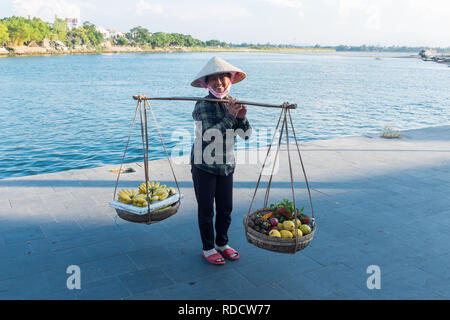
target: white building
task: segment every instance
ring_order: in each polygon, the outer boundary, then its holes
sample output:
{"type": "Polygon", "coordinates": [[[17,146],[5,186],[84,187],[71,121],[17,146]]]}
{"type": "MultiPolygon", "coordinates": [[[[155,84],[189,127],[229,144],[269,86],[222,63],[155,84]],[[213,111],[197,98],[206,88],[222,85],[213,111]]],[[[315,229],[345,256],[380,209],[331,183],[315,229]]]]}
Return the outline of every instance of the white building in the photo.
{"type": "Polygon", "coordinates": [[[103,34],[104,39],[110,39],[111,37],[111,36],[110,32],[106,29],[102,27],[96,27],[96,30],[99,32],[103,34]]]}
{"type": "Polygon", "coordinates": [[[97,31],[103,34],[105,40],[106,39],[117,39],[121,37],[125,37],[125,33],[115,30],[106,29],[102,27],[96,27],[97,31]]]}
{"type": "Polygon", "coordinates": [[[111,38],[116,39],[116,40],[120,38],[124,38],[126,35],[126,34],[117,30],[107,30],[110,31],[111,38]]]}
{"type": "Polygon", "coordinates": [[[79,27],[79,25],[78,18],[67,18],[65,19],[68,29],[71,30],[79,27]]]}

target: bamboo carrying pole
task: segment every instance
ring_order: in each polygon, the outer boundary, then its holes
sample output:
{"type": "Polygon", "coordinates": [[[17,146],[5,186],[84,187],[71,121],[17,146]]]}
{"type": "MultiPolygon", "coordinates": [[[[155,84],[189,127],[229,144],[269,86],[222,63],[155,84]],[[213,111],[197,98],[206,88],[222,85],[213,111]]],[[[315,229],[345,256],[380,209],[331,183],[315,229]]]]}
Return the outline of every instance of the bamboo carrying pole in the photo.
{"type": "MultiPolygon", "coordinates": [[[[133,98],[135,100],[160,100],[175,101],[173,100],[182,101],[204,101],[215,102],[228,103],[228,100],[224,99],[205,98],[191,97],[147,97],[144,95],[134,95],[133,98]]],[[[286,102],[281,105],[275,105],[262,103],[243,101],[237,101],[238,104],[250,105],[255,106],[274,108],[296,109],[298,105],[286,102]]]]}

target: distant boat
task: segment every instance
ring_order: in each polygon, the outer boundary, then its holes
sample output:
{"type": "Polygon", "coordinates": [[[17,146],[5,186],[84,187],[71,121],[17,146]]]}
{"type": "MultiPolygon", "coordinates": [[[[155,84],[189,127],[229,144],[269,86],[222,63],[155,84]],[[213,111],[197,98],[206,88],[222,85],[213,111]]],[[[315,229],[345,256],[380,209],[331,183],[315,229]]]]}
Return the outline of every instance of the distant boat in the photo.
{"type": "Polygon", "coordinates": [[[419,56],[421,56],[422,60],[427,61],[432,61],[435,57],[437,53],[436,50],[427,50],[423,49],[419,51],[419,56]]]}

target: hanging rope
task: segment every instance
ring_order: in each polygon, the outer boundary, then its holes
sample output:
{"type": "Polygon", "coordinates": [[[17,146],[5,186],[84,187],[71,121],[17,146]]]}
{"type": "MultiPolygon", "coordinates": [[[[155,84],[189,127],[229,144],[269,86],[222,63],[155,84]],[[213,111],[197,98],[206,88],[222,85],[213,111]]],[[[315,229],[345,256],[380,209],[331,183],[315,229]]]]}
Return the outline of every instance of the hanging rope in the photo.
{"type": "Polygon", "coordinates": [[[170,159],[155,115],[149,103],[146,99],[145,95],[140,95],[136,97],[138,101],[136,108],[135,113],[128,137],[127,143],[125,149],[122,159],[120,168],[117,176],[113,198],[115,201],[118,184],[124,161],[131,138],[132,131],[138,114],[139,112],[142,144],[143,151],[144,171],[147,194],[148,221],[145,223],[150,224],[152,223],[150,205],[150,198],[148,184],[149,180],[149,154],[148,156],[149,144],[148,125],[147,106],[151,112],[158,133],[168,161],[176,184],[179,196],[181,193],[179,184],[174,171],[172,163],[170,159]]]}
{"type": "Polygon", "coordinates": [[[274,160],[271,173],[266,191],[264,202],[264,207],[267,207],[268,197],[269,199],[269,194],[275,166],[277,161],[280,148],[285,125],[286,125],[285,116],[286,118],[286,110],[284,109],[283,108],[282,113],[283,115],[284,113],[282,126],[281,128],[279,137],[278,144],[275,156],[275,160],[274,160]]]}
{"type": "Polygon", "coordinates": [[[129,144],[132,132],[132,130],[134,126],[137,115],[138,110],[140,107],[140,100],[137,104],[134,117],[133,120],[129,133],[127,142],[126,146],[122,159],[121,164],[116,181],[113,198],[113,202],[114,201],[116,197],[116,193],[120,176],[122,169],[125,157],[129,144]]]}
{"type": "Polygon", "coordinates": [[[285,111],[284,117],[284,121],[286,125],[286,137],[287,149],[289,168],[291,184],[292,194],[293,204],[294,214],[294,218],[295,230],[294,228],[296,243],[295,247],[293,251],[295,253],[297,250],[299,242],[298,230],[298,226],[297,222],[298,220],[296,206],[295,197],[294,184],[290,154],[289,145],[289,137],[287,119],[287,112],[285,111]]]}
{"type": "Polygon", "coordinates": [[[151,112],[156,127],[162,144],[164,150],[172,172],[178,191],[179,196],[181,194],[180,191],[179,184],[176,177],[171,161],[164,143],[162,135],[157,121],[153,111],[151,107],[149,102],[146,99],[145,102],[146,103],[148,104],[148,107],[151,112]]]}
{"type": "Polygon", "coordinates": [[[279,117],[274,133],[265,158],[256,186],[252,199],[250,205],[248,213],[250,213],[251,208],[260,182],[263,170],[264,170],[267,159],[269,154],[275,137],[280,123],[281,117],[282,119],[283,110],[282,110],[279,117]]]}
{"type": "Polygon", "coordinates": [[[272,168],[265,194],[264,201],[264,208],[268,208],[267,207],[275,165],[278,158],[281,142],[284,131],[286,135],[286,141],[291,187],[295,229],[294,231],[295,243],[292,254],[298,251],[300,243],[299,242],[300,237],[298,235],[298,220],[295,196],[295,189],[291,159],[290,155],[289,134],[288,122],[287,118],[289,117],[289,121],[291,126],[292,132],[296,146],[306,183],[311,208],[312,218],[314,218],[314,211],[312,203],[312,199],[309,185],[300,151],[290,111],[286,104],[282,110],[276,126],[275,131],[268,149],[255,189],[248,212],[248,214],[250,213],[260,182],[263,170],[264,170],[275,136],[278,131],[281,118],[283,118],[283,120],[278,141],[277,149],[275,155],[275,159],[272,165],[272,168]]]}
{"type": "Polygon", "coordinates": [[[314,217],[314,209],[313,207],[311,194],[308,180],[304,166],[298,143],[295,132],[291,115],[290,110],[288,110],[291,126],[298,153],[302,169],[304,175],[305,181],[307,188],[310,203],[311,209],[311,213],[313,219],[314,217]]]}

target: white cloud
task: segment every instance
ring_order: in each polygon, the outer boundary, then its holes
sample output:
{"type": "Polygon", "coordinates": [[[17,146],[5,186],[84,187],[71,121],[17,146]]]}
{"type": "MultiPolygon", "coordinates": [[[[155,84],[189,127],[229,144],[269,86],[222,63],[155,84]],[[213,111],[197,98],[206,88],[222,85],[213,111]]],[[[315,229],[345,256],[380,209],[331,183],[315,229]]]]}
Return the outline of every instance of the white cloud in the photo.
{"type": "Polygon", "coordinates": [[[207,20],[224,21],[237,20],[250,17],[253,15],[245,8],[241,7],[232,7],[230,6],[224,7],[219,10],[215,7],[209,7],[203,6],[201,7],[196,7],[195,10],[183,11],[175,13],[172,12],[170,15],[171,18],[175,18],[182,21],[207,20]]]}
{"type": "Polygon", "coordinates": [[[304,6],[303,1],[299,0],[263,0],[266,2],[270,4],[275,6],[293,9],[298,10],[298,14],[299,14],[301,18],[304,18],[304,6]]]}
{"type": "Polygon", "coordinates": [[[367,16],[366,27],[367,25],[368,29],[375,30],[380,30],[381,28],[381,10],[379,6],[375,5],[369,5],[366,10],[367,16]]]}
{"type": "Polygon", "coordinates": [[[14,14],[21,16],[25,16],[38,17],[45,21],[52,22],[56,14],[61,19],[68,18],[80,18],[80,6],[70,3],[65,0],[13,0],[13,8],[14,14]]]}
{"type": "Polygon", "coordinates": [[[383,1],[359,0],[339,0],[339,24],[356,25],[365,25],[366,28],[373,31],[380,30],[382,26],[381,23],[381,13],[382,11],[380,5],[383,5],[383,1]]]}
{"type": "Polygon", "coordinates": [[[153,4],[143,0],[140,0],[136,5],[136,14],[139,16],[141,16],[147,12],[147,11],[155,14],[162,14],[164,10],[162,5],[160,4],[153,4]]]}

